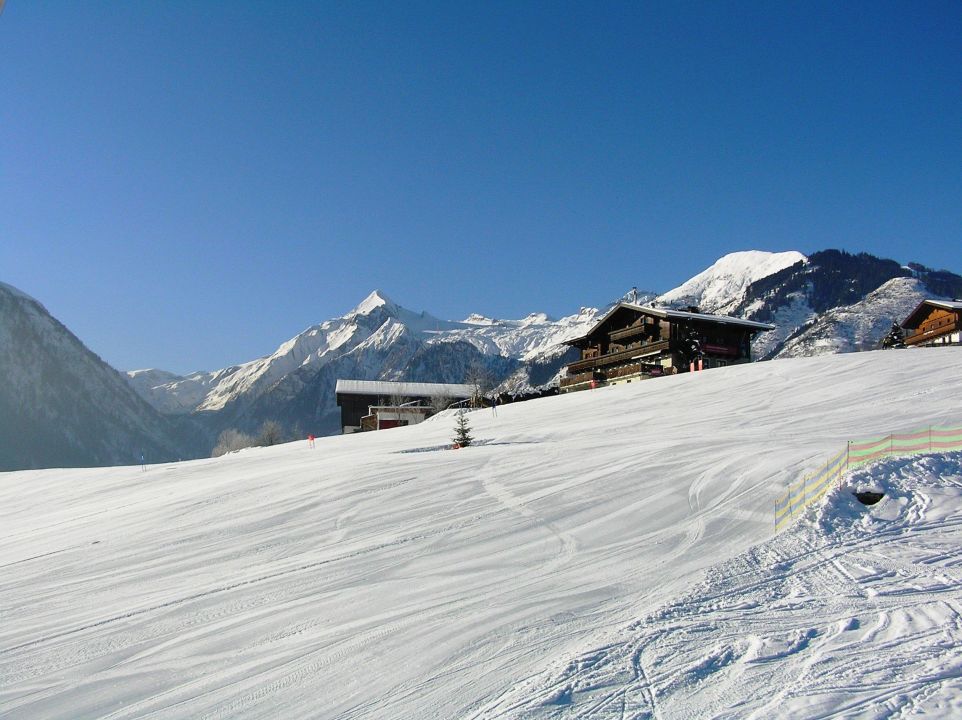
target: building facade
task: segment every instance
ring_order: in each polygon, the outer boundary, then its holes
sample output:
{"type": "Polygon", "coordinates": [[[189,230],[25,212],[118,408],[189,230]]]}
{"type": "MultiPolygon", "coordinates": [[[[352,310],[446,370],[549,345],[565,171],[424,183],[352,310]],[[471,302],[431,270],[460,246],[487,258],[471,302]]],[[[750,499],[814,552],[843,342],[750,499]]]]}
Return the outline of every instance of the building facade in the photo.
{"type": "Polygon", "coordinates": [[[702,369],[749,362],[751,358],[751,341],[757,333],[775,329],[772,325],[729,317],[700,313],[694,307],[686,311],[643,307],[628,303],[620,303],[610,310],[586,335],[565,342],[581,350],[581,359],[567,366],[567,376],[561,380],[561,392],[567,392],[687,371],[693,367],[702,369]]]}
{"type": "Polygon", "coordinates": [[[366,430],[376,430],[420,423],[436,411],[454,403],[472,397],[475,389],[473,385],[382,381],[350,380],[338,379],[335,386],[336,402],[341,409],[341,419],[342,433],[351,433],[366,430]]]}
{"type": "Polygon", "coordinates": [[[914,310],[901,325],[906,331],[904,341],[907,346],[917,346],[960,345],[960,315],[962,315],[962,301],[957,300],[951,301],[932,300],[926,299],[914,310]]]}

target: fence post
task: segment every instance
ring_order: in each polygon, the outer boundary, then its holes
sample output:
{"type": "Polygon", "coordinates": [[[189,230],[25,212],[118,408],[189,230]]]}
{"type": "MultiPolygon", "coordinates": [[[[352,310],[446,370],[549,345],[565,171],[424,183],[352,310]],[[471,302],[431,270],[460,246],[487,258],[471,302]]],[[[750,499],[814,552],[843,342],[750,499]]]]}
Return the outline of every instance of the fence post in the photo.
{"type": "Polygon", "coordinates": [[[933,452],[932,451],[932,426],[930,425],[928,429],[928,439],[929,453],[933,452]]]}
{"type": "Polygon", "coordinates": [[[846,452],[845,469],[846,475],[849,469],[850,455],[850,451],[851,439],[847,443],[846,452]]]}
{"type": "Polygon", "coordinates": [[[890,445],[888,455],[891,456],[893,455],[893,440],[894,434],[890,433],[889,439],[890,445]]]}

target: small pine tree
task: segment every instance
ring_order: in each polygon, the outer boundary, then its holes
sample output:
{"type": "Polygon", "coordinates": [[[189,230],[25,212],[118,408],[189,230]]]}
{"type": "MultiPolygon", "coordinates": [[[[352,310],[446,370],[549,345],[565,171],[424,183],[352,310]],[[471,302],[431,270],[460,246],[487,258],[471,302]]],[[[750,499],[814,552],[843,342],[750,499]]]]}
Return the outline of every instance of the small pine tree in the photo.
{"type": "Polygon", "coordinates": [[[882,341],[882,349],[899,348],[905,348],[904,333],[901,327],[897,322],[894,322],[889,332],[882,341]]]}
{"type": "Polygon", "coordinates": [[[470,429],[463,407],[457,414],[455,428],[456,435],[453,440],[456,447],[467,447],[474,441],[469,433],[470,429]]]}

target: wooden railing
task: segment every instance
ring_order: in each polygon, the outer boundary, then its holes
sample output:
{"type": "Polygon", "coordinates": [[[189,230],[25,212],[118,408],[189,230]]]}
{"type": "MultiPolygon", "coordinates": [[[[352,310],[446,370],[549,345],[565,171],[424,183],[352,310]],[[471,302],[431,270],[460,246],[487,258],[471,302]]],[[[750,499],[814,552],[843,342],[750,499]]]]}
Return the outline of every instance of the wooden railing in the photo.
{"type": "Polygon", "coordinates": [[[569,372],[576,373],[587,370],[617,364],[634,359],[642,355],[668,349],[670,344],[668,340],[661,340],[625,350],[606,354],[597,358],[590,358],[572,363],[568,366],[569,372]]]}
{"type": "Polygon", "coordinates": [[[959,323],[952,319],[947,319],[947,322],[942,322],[926,326],[923,331],[920,327],[920,331],[906,337],[904,341],[906,345],[915,345],[946,334],[959,330],[959,323]]]}
{"type": "Polygon", "coordinates": [[[587,383],[594,379],[594,374],[590,372],[586,373],[582,373],[575,375],[570,375],[561,379],[560,384],[561,387],[567,387],[580,384],[587,383]]]}
{"type": "Polygon", "coordinates": [[[605,373],[608,380],[614,379],[626,376],[639,374],[641,371],[641,364],[634,364],[613,369],[605,373]]]}
{"type": "Polygon", "coordinates": [[[608,333],[609,337],[613,340],[636,336],[643,336],[652,332],[653,327],[640,325],[612,331],[608,333]]]}

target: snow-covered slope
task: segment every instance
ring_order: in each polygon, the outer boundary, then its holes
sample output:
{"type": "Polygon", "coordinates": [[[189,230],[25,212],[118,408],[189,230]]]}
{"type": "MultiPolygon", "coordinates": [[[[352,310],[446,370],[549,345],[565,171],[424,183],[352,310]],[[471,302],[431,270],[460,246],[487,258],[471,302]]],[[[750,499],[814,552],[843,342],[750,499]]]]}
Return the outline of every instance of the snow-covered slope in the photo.
{"type": "Polygon", "coordinates": [[[759,335],[753,343],[753,355],[760,359],[813,355],[828,352],[849,352],[876,346],[893,324],[902,321],[921,299],[962,295],[962,277],[947,271],[935,271],[913,262],[908,265],[862,253],[855,255],[836,250],[826,250],[810,254],[805,262],[792,265],[751,283],[740,301],[730,312],[743,318],[773,323],[776,331],[759,335]]]}
{"type": "Polygon", "coordinates": [[[219,373],[198,372],[187,376],[180,376],[166,371],[154,369],[135,370],[126,372],[129,382],[138,394],[162,412],[170,414],[187,413],[193,411],[202,402],[218,379],[234,369],[230,368],[219,373]]]}
{"type": "Polygon", "coordinates": [[[124,378],[94,354],[38,302],[12,286],[0,283],[0,458],[0,469],[138,463],[142,454],[153,460],[192,456],[206,444],[187,423],[175,423],[154,410],[133,392],[124,378]]]}
{"type": "Polygon", "coordinates": [[[962,383],[962,348],[870,352],[735,366],[500,407],[469,415],[477,447],[447,451],[454,428],[450,418],[364,436],[323,437],[312,451],[304,442],[250,450],[216,459],[139,468],[18,472],[0,476],[0,714],[5,718],[520,718],[533,717],[777,717],[765,702],[782,699],[791,716],[826,717],[817,704],[843,697],[853,668],[865,667],[881,681],[873,700],[859,687],[862,717],[880,717],[888,700],[937,715],[941,703],[955,702],[958,628],[943,626],[962,600],[953,557],[961,538],[949,506],[942,506],[940,489],[905,484],[916,496],[888,507],[906,513],[848,529],[838,513],[839,547],[855,551],[849,558],[803,533],[783,549],[737,557],[772,538],[772,502],[787,482],[825,459],[850,437],[960,420],[956,389],[962,383]],[[927,551],[892,541],[907,522],[903,539],[927,542],[927,551]],[[898,604],[913,591],[921,602],[898,604]]]}
{"type": "Polygon", "coordinates": [[[568,718],[624,717],[619,712],[630,709],[636,717],[687,718],[803,718],[962,717],[962,624],[959,620],[962,597],[958,552],[962,535],[962,453],[891,459],[857,472],[791,530],[709,570],[703,583],[619,632],[605,643],[522,683],[484,708],[483,717],[568,718]],[[886,492],[881,503],[866,508],[850,492],[866,487],[886,492]]]}
{"type": "Polygon", "coordinates": [[[725,255],[708,268],[674,289],[659,296],[655,302],[660,305],[679,306],[698,306],[702,312],[717,314],[729,314],[744,298],[748,287],[753,283],[800,262],[804,263],[808,259],[799,252],[793,251],[776,253],[763,251],[742,251],[725,255]]]}
{"type": "Polygon", "coordinates": [[[787,339],[778,353],[778,357],[808,357],[822,354],[852,352],[878,348],[881,340],[891,328],[893,322],[901,321],[926,298],[942,299],[927,290],[919,279],[912,278],[893,278],[855,304],[834,308],[816,316],[810,324],[805,324],[797,334],[787,339]]]}

